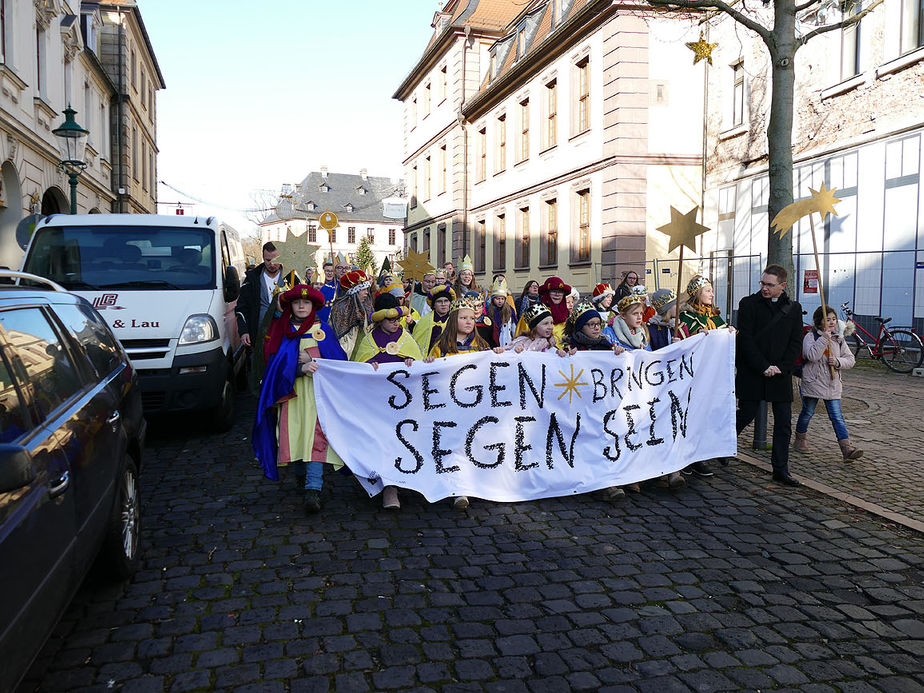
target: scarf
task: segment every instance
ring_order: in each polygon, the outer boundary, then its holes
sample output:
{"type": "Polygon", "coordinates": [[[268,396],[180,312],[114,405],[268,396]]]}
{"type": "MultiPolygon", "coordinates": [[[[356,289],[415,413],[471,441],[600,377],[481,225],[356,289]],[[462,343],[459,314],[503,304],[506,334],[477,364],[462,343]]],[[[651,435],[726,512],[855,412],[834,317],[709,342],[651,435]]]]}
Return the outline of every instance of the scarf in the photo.
{"type": "Polygon", "coordinates": [[[370,292],[364,302],[360,302],[358,294],[350,295],[344,293],[337,298],[332,305],[329,317],[329,323],[334,330],[338,340],[340,339],[354,328],[364,329],[367,323],[367,317],[372,313],[372,300],[370,292]]]}
{"type": "Polygon", "coordinates": [[[565,322],[568,317],[568,311],[565,298],[558,304],[552,303],[548,293],[541,294],[541,302],[548,307],[552,315],[554,324],[560,324],[565,322]]]}
{"type": "Polygon", "coordinates": [[[274,319],[266,333],[263,354],[265,364],[269,362],[270,358],[279,351],[284,339],[299,339],[314,324],[315,316],[314,311],[297,326],[292,320],[291,307],[287,305],[280,318],[274,319]]]}
{"type": "Polygon", "coordinates": [[[634,333],[629,328],[621,316],[617,316],[613,321],[612,325],[610,326],[620,343],[632,349],[644,348],[649,343],[643,327],[637,328],[634,333]]]}
{"type": "Polygon", "coordinates": [[[592,339],[580,331],[573,333],[570,337],[571,345],[581,350],[604,350],[611,351],[614,346],[602,335],[596,339],[592,339]]]}

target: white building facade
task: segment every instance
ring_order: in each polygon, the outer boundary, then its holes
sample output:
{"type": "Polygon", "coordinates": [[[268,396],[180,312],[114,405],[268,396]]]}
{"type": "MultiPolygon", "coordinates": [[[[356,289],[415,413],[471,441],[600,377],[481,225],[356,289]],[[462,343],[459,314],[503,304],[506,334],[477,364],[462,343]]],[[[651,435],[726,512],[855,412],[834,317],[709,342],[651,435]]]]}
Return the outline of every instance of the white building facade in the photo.
{"type": "MultiPolygon", "coordinates": [[[[876,331],[875,316],[893,317],[893,324],[924,328],[924,197],[921,193],[921,171],[924,166],[924,22],[920,0],[886,0],[855,27],[819,35],[797,52],[794,142],[794,198],[805,198],[823,183],[838,190],[838,215],[816,225],[821,267],[815,266],[808,218],[793,227],[793,252],[797,276],[789,280],[789,290],[810,313],[821,302],[809,279],[819,270],[829,305],[850,302],[863,325],[876,331]]],[[[715,276],[720,303],[732,316],[740,298],[756,290],[761,267],[766,263],[768,190],[765,125],[769,103],[767,54],[758,40],[728,19],[712,29],[709,40],[718,43],[709,72],[706,223],[715,230],[703,237],[703,269],[715,276]]],[[[839,12],[818,18],[806,17],[806,30],[813,28],[813,20],[829,23],[840,18],[839,12]]]]}

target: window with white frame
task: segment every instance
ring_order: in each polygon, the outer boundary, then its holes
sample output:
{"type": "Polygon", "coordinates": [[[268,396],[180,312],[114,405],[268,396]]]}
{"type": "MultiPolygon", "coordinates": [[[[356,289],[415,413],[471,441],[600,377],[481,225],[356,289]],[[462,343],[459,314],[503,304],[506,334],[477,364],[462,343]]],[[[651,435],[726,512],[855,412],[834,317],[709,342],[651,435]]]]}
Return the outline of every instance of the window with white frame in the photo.
{"type": "Polygon", "coordinates": [[[558,210],[557,199],[553,198],[544,201],[545,215],[543,233],[541,264],[545,266],[552,266],[557,265],[558,245],[558,210]]]}
{"type": "Polygon", "coordinates": [[[545,85],[544,94],[545,97],[544,102],[545,111],[544,115],[545,127],[541,128],[543,150],[553,147],[557,144],[557,80],[553,79],[545,85]]]}
{"type": "Polygon", "coordinates": [[[506,230],[506,214],[496,214],[494,222],[494,236],[495,242],[493,267],[495,271],[504,270],[506,265],[506,251],[507,247],[506,230]]]}
{"type": "Polygon", "coordinates": [[[374,227],[367,227],[366,232],[366,237],[371,245],[375,240],[375,231],[374,227]]]}
{"type": "Polygon", "coordinates": [[[46,54],[47,50],[46,41],[46,33],[43,27],[37,22],[36,35],[36,74],[37,90],[40,97],[47,98],[47,73],[46,54]]]}
{"type": "Polygon", "coordinates": [[[901,0],[900,25],[900,49],[902,54],[912,51],[924,45],[924,0],[901,0]]]}
{"type": "Polygon", "coordinates": [[[417,201],[418,197],[417,188],[417,172],[418,170],[416,164],[412,166],[411,170],[409,186],[410,194],[410,208],[413,209],[417,207],[417,201]]]}
{"type": "Polygon", "coordinates": [[[486,178],[487,169],[486,164],[486,154],[487,146],[486,127],[482,126],[477,133],[477,150],[478,159],[476,175],[476,182],[483,182],[486,178]]]}
{"type": "Polygon", "coordinates": [[[575,193],[576,201],[576,216],[571,248],[571,258],[574,263],[588,262],[590,258],[591,235],[590,222],[590,188],[584,188],[575,193]]]}
{"type": "Polygon", "coordinates": [[[423,118],[425,118],[429,115],[430,111],[431,103],[431,83],[427,82],[424,87],[423,94],[423,118]]]}
{"type": "Polygon", "coordinates": [[[431,180],[431,158],[429,155],[424,158],[423,179],[422,183],[423,185],[423,200],[427,202],[430,198],[431,180]]]}
{"type": "Polygon", "coordinates": [[[518,209],[518,229],[516,243],[515,264],[515,268],[525,268],[529,266],[530,262],[530,229],[529,216],[530,210],[528,206],[518,209]]]}
{"type": "Polygon", "coordinates": [[[589,56],[575,63],[574,78],[575,92],[574,117],[574,134],[580,134],[590,129],[590,67],[589,56]]]}
{"type": "Polygon", "coordinates": [[[347,244],[356,244],[356,227],[350,225],[347,230],[347,244]]]}
{"type": "Polygon", "coordinates": [[[447,93],[447,65],[444,64],[440,69],[438,77],[439,77],[438,86],[438,103],[442,103],[446,99],[447,93]]]}
{"type": "Polygon", "coordinates": [[[11,22],[11,18],[9,12],[8,3],[12,0],[0,0],[0,63],[6,64],[10,62],[11,53],[10,48],[11,41],[8,35],[8,27],[11,22]]]}
{"type": "Polygon", "coordinates": [[[518,161],[522,162],[529,158],[529,147],[530,137],[529,139],[530,114],[529,99],[527,98],[520,102],[519,106],[520,122],[520,133],[519,142],[518,161]]]}
{"type": "MultiPolygon", "coordinates": [[[[861,21],[842,28],[841,33],[841,54],[840,77],[842,81],[855,76],[860,73],[861,41],[861,21]]],[[[848,19],[859,11],[861,5],[855,4],[844,13],[844,19],[848,19]]]]}
{"type": "Polygon", "coordinates": [[[445,193],[447,184],[447,146],[444,142],[439,148],[439,163],[440,167],[439,186],[439,194],[445,193]]]}
{"type": "Polygon", "coordinates": [[[732,93],[731,116],[731,123],[732,127],[740,126],[744,123],[745,103],[745,86],[743,60],[739,60],[731,65],[732,71],[732,93]]]}
{"type": "Polygon", "coordinates": [[[506,114],[501,114],[497,117],[496,126],[496,159],[495,172],[499,173],[505,170],[506,166],[506,141],[507,137],[506,118],[506,114]]]}

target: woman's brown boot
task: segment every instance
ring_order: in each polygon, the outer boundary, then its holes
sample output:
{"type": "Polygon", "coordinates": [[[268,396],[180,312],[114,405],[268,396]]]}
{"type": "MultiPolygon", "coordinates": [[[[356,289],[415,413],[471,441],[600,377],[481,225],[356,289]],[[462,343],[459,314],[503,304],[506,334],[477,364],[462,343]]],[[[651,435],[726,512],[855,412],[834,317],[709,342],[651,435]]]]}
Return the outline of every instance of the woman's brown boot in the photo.
{"type": "Polygon", "coordinates": [[[838,444],[842,453],[844,461],[850,461],[859,459],[863,455],[863,451],[857,448],[851,443],[849,439],[838,440],[838,444]]]}
{"type": "Polygon", "coordinates": [[[801,433],[795,432],[795,443],[793,448],[795,452],[804,453],[810,453],[809,449],[807,445],[807,433],[801,433]]]}

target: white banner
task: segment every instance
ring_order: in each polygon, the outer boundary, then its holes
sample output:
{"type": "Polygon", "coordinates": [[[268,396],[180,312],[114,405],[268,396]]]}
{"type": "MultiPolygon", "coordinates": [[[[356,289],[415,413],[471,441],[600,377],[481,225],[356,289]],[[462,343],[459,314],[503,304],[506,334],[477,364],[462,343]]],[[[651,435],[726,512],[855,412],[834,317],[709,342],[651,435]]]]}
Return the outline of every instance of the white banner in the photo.
{"type": "Polygon", "coordinates": [[[321,425],[330,443],[371,495],[390,485],[416,490],[432,502],[456,494],[507,502],[577,494],[649,479],[684,468],[692,462],[736,454],[734,375],[734,337],[725,330],[712,330],[655,352],[633,351],[614,356],[611,352],[580,352],[570,357],[531,352],[497,355],[490,351],[438,359],[434,363],[383,364],[374,372],[369,364],[323,360],[313,378],[321,425]]]}

